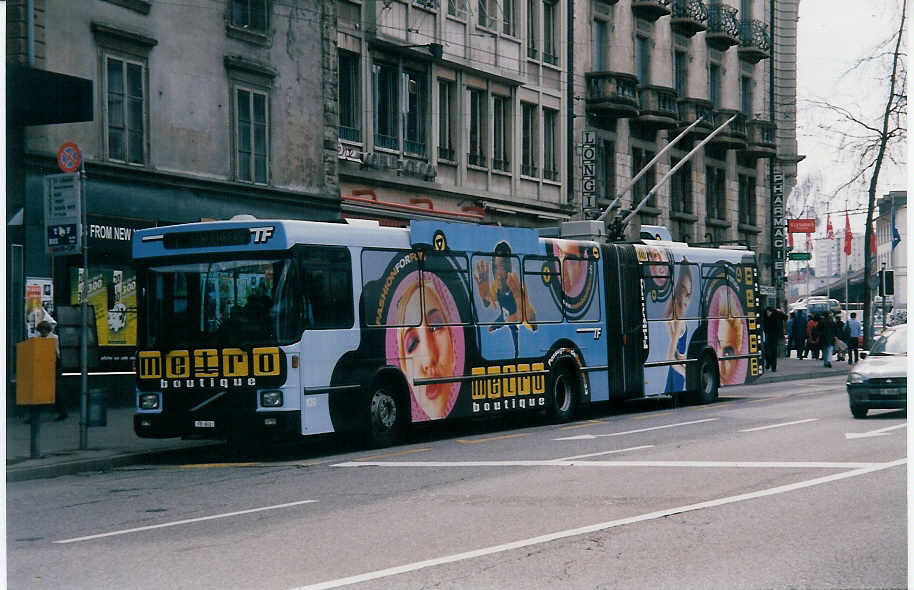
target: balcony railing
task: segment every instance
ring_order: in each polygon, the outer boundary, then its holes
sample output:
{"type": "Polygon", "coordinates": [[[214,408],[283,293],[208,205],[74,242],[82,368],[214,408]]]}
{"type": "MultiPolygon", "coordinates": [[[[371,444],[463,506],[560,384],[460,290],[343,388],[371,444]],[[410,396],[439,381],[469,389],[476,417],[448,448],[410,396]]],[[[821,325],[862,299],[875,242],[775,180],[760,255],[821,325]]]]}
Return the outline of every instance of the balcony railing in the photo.
{"type": "Polygon", "coordinates": [[[510,169],[510,161],[507,159],[503,159],[493,158],[493,169],[504,172],[508,172],[510,169]]]}
{"type": "Polygon", "coordinates": [[[521,174],[525,176],[533,177],[537,177],[538,171],[537,166],[533,165],[523,164],[521,168],[521,174]]]}
{"type": "Polygon", "coordinates": [[[426,148],[424,142],[418,142],[414,141],[404,140],[404,151],[409,154],[416,155],[421,157],[425,157],[426,152],[426,148]]]}
{"type": "Polygon", "coordinates": [[[726,109],[722,109],[714,112],[714,127],[715,129],[735,115],[737,116],[732,122],[713,138],[712,143],[716,144],[727,149],[745,149],[747,146],[747,140],[746,119],[745,115],[738,111],[726,109]]]}
{"type": "Polygon", "coordinates": [[[548,53],[544,50],[542,57],[543,62],[553,65],[558,65],[558,56],[551,53],[548,53]]]}
{"type": "Polygon", "coordinates": [[[481,167],[486,167],[487,163],[487,158],[485,154],[473,153],[472,152],[467,154],[467,161],[469,165],[481,167]]]}
{"type": "Polygon", "coordinates": [[[766,120],[753,119],[746,122],[748,144],[745,152],[747,156],[758,158],[770,158],[776,156],[775,127],[774,123],[766,120]]]}
{"type": "Polygon", "coordinates": [[[651,21],[655,21],[659,18],[670,14],[670,8],[671,0],[632,0],[632,10],[636,17],[642,18],[651,21]]]}
{"type": "Polygon", "coordinates": [[[714,129],[714,120],[713,105],[708,101],[702,99],[686,98],[680,98],[677,103],[679,118],[679,123],[678,128],[684,129],[700,118],[704,117],[702,121],[691,130],[690,134],[699,137],[705,137],[711,133],[714,129]]]}
{"type": "Polygon", "coordinates": [[[543,178],[547,180],[553,181],[557,181],[559,177],[559,172],[555,169],[543,169],[543,178]]]}
{"type": "Polygon", "coordinates": [[[708,26],[706,33],[706,43],[713,48],[721,50],[725,50],[734,45],[738,44],[740,40],[740,25],[737,16],[738,10],[730,6],[719,4],[711,4],[708,8],[709,13],[708,26]]]}
{"type": "Polygon", "coordinates": [[[638,79],[630,74],[614,72],[587,72],[586,76],[587,86],[587,95],[586,104],[588,112],[594,115],[611,118],[624,118],[638,116],[639,99],[637,89],[638,79]]]}
{"type": "Polygon", "coordinates": [[[339,137],[341,140],[355,142],[361,142],[361,133],[360,129],[356,128],[341,126],[339,128],[339,137]]]}
{"type": "Polygon", "coordinates": [[[675,89],[655,86],[647,86],[639,88],[640,106],[637,122],[656,128],[670,128],[675,126],[679,119],[678,107],[676,102],[677,96],[675,89]]]}
{"type": "Polygon", "coordinates": [[[740,59],[752,63],[756,63],[762,59],[766,59],[770,57],[771,41],[768,32],[767,25],[761,21],[755,20],[744,20],[741,22],[740,37],[740,45],[738,51],[740,59]]]}
{"type": "Polygon", "coordinates": [[[693,36],[696,33],[707,29],[708,13],[708,9],[702,0],[672,0],[672,11],[670,23],[671,28],[676,32],[689,37],[693,36]]]}
{"type": "Polygon", "coordinates": [[[447,148],[439,146],[438,151],[438,156],[439,160],[443,160],[454,161],[455,157],[454,150],[451,148],[447,148]]]}
{"type": "Polygon", "coordinates": [[[380,148],[391,149],[395,150],[398,149],[398,141],[397,137],[389,136],[377,133],[375,135],[375,146],[380,148]]]}

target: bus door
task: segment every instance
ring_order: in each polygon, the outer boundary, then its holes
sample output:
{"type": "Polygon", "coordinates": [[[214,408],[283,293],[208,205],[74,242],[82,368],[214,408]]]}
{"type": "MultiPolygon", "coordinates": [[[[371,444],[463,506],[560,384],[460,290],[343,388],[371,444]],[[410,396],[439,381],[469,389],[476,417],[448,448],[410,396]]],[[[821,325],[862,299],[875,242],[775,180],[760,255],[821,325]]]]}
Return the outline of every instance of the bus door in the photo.
{"type": "Polygon", "coordinates": [[[346,352],[354,350],[359,346],[359,332],[354,321],[352,266],[350,253],[347,247],[309,245],[298,247],[300,281],[298,281],[301,305],[301,356],[298,370],[301,386],[302,434],[314,434],[334,431],[330,421],[328,390],[335,367],[346,352]]]}
{"type": "Polygon", "coordinates": [[[602,246],[603,250],[606,309],[606,326],[608,349],[608,362],[610,377],[610,400],[641,396],[643,389],[643,364],[647,352],[646,329],[640,267],[634,247],[628,244],[602,246]]]}

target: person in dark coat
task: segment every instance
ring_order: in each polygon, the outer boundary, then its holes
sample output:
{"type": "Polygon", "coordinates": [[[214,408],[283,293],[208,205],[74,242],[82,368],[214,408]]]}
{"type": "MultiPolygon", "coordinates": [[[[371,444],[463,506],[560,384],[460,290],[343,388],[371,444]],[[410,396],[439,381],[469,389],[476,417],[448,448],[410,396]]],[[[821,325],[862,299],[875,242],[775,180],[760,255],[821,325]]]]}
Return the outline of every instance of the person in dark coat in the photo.
{"type": "Polygon", "coordinates": [[[763,329],[765,337],[765,369],[769,368],[775,373],[777,369],[777,350],[779,342],[784,333],[784,321],[787,317],[785,313],[779,309],[768,306],[765,311],[765,316],[763,320],[763,329]]]}
{"type": "Polygon", "coordinates": [[[805,310],[794,310],[795,320],[793,326],[793,335],[794,343],[797,353],[797,358],[805,358],[808,352],[806,347],[807,343],[806,333],[807,315],[805,310]]]}
{"type": "Polygon", "coordinates": [[[829,368],[832,366],[831,362],[832,354],[834,347],[834,341],[837,331],[837,326],[831,312],[827,312],[822,319],[818,328],[820,335],[820,340],[819,344],[823,354],[823,363],[824,367],[829,368]]]}

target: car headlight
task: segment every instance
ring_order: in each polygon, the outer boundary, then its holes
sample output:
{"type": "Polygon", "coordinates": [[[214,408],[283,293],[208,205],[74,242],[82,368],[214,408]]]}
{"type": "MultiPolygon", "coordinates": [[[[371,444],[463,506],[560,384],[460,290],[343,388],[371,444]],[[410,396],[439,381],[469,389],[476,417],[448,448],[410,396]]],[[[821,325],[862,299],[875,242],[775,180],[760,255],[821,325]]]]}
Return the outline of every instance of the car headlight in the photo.
{"type": "Polygon", "coordinates": [[[276,390],[270,390],[260,392],[260,401],[262,407],[278,407],[283,405],[283,396],[282,391],[276,390]]]}
{"type": "Polygon", "coordinates": [[[160,407],[160,393],[144,393],[139,396],[139,408],[143,410],[154,410],[160,407]]]}
{"type": "Polygon", "coordinates": [[[852,383],[856,384],[863,383],[865,380],[861,374],[852,372],[848,376],[848,383],[852,383]]]}

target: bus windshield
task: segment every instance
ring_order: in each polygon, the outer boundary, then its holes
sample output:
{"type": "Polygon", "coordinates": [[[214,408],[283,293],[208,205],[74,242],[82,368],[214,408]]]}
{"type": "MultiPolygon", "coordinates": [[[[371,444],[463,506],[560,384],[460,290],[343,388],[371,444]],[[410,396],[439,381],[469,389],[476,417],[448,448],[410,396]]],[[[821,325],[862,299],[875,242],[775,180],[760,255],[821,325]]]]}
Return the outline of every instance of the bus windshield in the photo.
{"type": "Polygon", "coordinates": [[[148,267],[142,280],[143,295],[143,345],[155,348],[179,346],[262,344],[275,344],[281,340],[294,341],[294,311],[294,298],[289,295],[290,289],[286,288],[292,265],[290,259],[242,259],[156,266],[148,267]]]}

